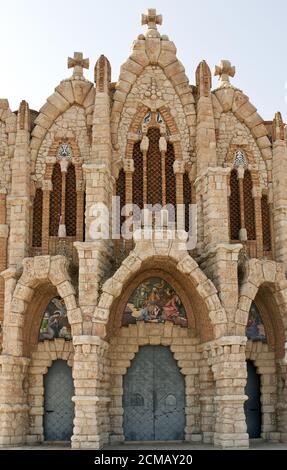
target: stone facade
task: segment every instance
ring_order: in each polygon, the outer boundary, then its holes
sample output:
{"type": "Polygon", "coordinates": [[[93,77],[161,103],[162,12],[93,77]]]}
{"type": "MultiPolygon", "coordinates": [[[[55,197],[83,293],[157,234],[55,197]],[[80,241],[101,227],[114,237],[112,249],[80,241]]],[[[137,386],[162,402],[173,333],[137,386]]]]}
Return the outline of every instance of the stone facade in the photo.
{"type": "Polygon", "coordinates": [[[247,97],[229,82],[236,69],[224,59],[214,72],[220,78],[218,89],[212,89],[210,68],[203,60],[196,70],[195,85],[190,85],[183,66],[177,59],[175,44],[156,29],[163,19],[151,9],[141,18],[148,31],[138,36],[115,84],[111,82],[111,67],[106,57],[101,56],[95,65],[95,85],[84,78],[83,71],[90,63],[78,52],[68,62],[74,74],[59,84],[39,112],[30,110],[24,100],[16,113],[11,111],[7,100],[0,100],[0,349],[0,446],[42,443],[45,439],[45,395],[44,378],[55,361],[65,361],[72,368],[74,416],[71,444],[74,449],[99,448],[108,443],[124,441],[125,391],[124,378],[140,348],[147,345],[169,347],[185,382],[185,441],[210,443],[222,447],[249,447],[249,437],[244,405],[247,400],[247,361],[252,361],[260,381],[261,437],[274,442],[287,442],[287,282],[286,278],[287,260],[287,147],[286,128],[278,112],[272,122],[263,120],[247,97]],[[114,239],[109,231],[106,238],[95,236],[95,204],[103,204],[111,212],[113,195],[120,195],[126,204],[166,204],[197,205],[196,242],[191,247],[186,243],[187,227],[181,227],[181,211],[177,209],[178,230],[163,229],[161,239],[152,223],[147,238],[141,225],[133,232],[132,240],[114,239]],[[137,285],[153,277],[161,278],[173,287],[185,307],[188,328],[171,321],[154,322],[138,321],[123,327],[122,318],[127,302],[137,285]],[[73,340],[55,337],[39,342],[39,330],[47,306],[54,297],[63,299],[73,340]],[[258,309],[266,335],[255,341],[245,336],[253,304],[258,309]]]}

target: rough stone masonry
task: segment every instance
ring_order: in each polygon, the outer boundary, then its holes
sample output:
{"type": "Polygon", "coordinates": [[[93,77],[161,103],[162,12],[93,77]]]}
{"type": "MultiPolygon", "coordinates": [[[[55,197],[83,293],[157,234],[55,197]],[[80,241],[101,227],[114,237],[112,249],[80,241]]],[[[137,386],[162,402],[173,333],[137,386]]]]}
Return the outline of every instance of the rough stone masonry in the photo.
{"type": "MultiPolygon", "coordinates": [[[[173,367],[184,381],[184,393],[177,399],[174,391],[162,396],[160,406],[171,433],[179,426],[184,441],[210,443],[223,447],[247,448],[253,435],[274,442],[287,442],[287,391],[286,360],[287,330],[287,142],[286,127],[278,111],[272,121],[264,121],[244,93],[231,84],[236,68],[227,60],[222,60],[214,70],[220,81],[213,89],[210,69],[204,59],[198,66],[191,84],[168,36],[158,31],[163,18],[151,8],[141,19],[147,31],[137,37],[116,83],[111,83],[111,65],[104,55],[96,62],[94,84],[85,79],[83,71],[89,67],[89,60],[77,51],[67,62],[73,76],[60,82],[39,111],[31,110],[24,100],[17,111],[12,112],[6,99],[0,99],[0,444],[5,447],[40,443],[51,438],[51,421],[54,440],[70,440],[73,449],[99,448],[108,443],[125,441],[127,435],[144,431],[149,412],[154,424],[157,416],[146,394],[134,394],[127,386],[126,376],[135,366],[139,352],[146,348],[168,348],[172,355],[171,364],[154,364],[142,368],[141,376],[154,395],[163,391],[146,378],[150,367],[173,367]],[[134,203],[142,210],[149,204],[170,204],[176,207],[177,228],[171,233],[164,225],[163,238],[157,237],[157,227],[150,223],[150,237],[144,238],[141,222],[129,240],[93,237],[96,206],[101,203],[111,212],[112,197],[121,197],[120,207],[134,203]],[[187,217],[190,204],[197,207],[196,243],[190,248],[181,236],[190,230],[187,217]],[[68,376],[57,377],[54,367],[59,362],[68,366],[68,376]],[[57,299],[63,308],[50,315],[49,306],[57,299]],[[184,404],[181,425],[178,418],[177,400],[184,404]],[[257,401],[250,405],[251,394],[257,389],[257,401]],[[131,413],[135,413],[137,425],[133,424],[131,413]],[[65,417],[66,409],[70,410],[70,421],[65,417]],[[256,381],[251,383],[250,369],[256,381]]],[[[166,428],[160,427],[152,438],[163,441],[166,428]]],[[[166,387],[172,387],[172,374],[166,374],[166,387]]],[[[119,216],[122,222],[130,215],[127,211],[119,216]]]]}

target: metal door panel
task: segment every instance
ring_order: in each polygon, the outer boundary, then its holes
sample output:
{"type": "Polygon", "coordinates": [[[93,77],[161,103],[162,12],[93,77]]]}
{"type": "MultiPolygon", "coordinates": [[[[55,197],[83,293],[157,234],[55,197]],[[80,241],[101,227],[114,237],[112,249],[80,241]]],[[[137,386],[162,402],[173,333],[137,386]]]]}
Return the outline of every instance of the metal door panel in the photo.
{"type": "Polygon", "coordinates": [[[124,396],[123,400],[124,412],[124,432],[126,440],[180,440],[184,439],[185,416],[185,393],[184,380],[169,348],[158,346],[145,346],[140,349],[133,361],[124,379],[124,396]]]}
{"type": "Polygon", "coordinates": [[[155,440],[184,440],[185,415],[185,390],[184,379],[169,348],[161,347],[155,348],[154,367],[156,372],[154,376],[155,380],[155,440]]]}
{"type": "Polygon", "coordinates": [[[134,440],[138,441],[145,440],[154,440],[153,409],[153,352],[152,348],[141,348],[137,354],[124,378],[124,398],[123,402],[125,411],[124,416],[124,424],[125,436],[127,440],[134,440]]]}
{"type": "Polygon", "coordinates": [[[72,435],[73,430],[74,404],[72,401],[72,397],[74,394],[74,389],[71,369],[64,360],[57,360],[48,371],[44,378],[45,399],[44,402],[44,432],[45,440],[50,441],[69,441],[72,435]]]}
{"type": "Polygon", "coordinates": [[[245,402],[244,407],[246,419],[247,429],[250,438],[260,438],[261,434],[261,413],[260,390],[260,377],[257,373],[254,365],[251,361],[247,361],[247,381],[245,389],[245,393],[248,397],[248,400],[245,402]]]}

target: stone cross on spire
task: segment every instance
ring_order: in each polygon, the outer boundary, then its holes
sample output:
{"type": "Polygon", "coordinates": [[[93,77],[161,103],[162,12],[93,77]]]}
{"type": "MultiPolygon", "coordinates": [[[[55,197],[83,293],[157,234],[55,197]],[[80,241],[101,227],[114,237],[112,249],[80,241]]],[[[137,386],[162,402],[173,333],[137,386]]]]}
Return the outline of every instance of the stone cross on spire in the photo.
{"type": "Polygon", "coordinates": [[[83,59],[83,53],[79,52],[74,52],[74,57],[72,58],[68,57],[68,68],[74,68],[73,75],[74,78],[79,77],[83,77],[83,68],[89,69],[89,58],[83,59]]]}
{"type": "Polygon", "coordinates": [[[152,29],[156,30],[157,29],[157,25],[161,25],[162,23],[162,15],[157,15],[156,13],[156,9],[148,9],[148,14],[142,14],[141,20],[141,24],[144,25],[148,25],[148,29],[152,29]]]}
{"type": "Polygon", "coordinates": [[[215,76],[219,76],[219,87],[225,87],[230,86],[229,76],[230,77],[234,77],[235,75],[236,69],[233,65],[232,67],[230,61],[226,60],[221,60],[219,65],[215,67],[214,74],[215,76]]]}

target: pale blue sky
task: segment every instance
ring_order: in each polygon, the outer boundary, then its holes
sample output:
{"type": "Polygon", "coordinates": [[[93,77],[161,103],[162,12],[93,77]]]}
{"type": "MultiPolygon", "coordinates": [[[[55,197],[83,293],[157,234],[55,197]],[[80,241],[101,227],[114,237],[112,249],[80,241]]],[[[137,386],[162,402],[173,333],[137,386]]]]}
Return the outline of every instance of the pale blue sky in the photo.
{"type": "MultiPolygon", "coordinates": [[[[0,97],[8,98],[12,109],[17,109],[21,99],[26,99],[32,109],[39,109],[61,80],[71,75],[66,66],[67,57],[75,51],[82,51],[85,57],[90,57],[90,70],[85,72],[86,77],[93,81],[93,69],[98,56],[103,53],[111,61],[113,82],[117,80],[120,66],[128,56],[132,42],[144,29],[140,24],[140,14],[145,13],[148,7],[155,7],[163,16],[163,26],[159,29],[174,41],[178,50],[178,58],[183,62],[191,84],[194,84],[195,69],[200,60],[205,59],[212,69],[220,59],[228,59],[237,67],[236,76],[231,82],[246,93],[265,120],[271,120],[276,111],[280,109],[286,121],[287,114],[287,1],[281,0],[117,0],[1,0],[0,44],[1,56],[0,97]]],[[[217,78],[213,77],[213,87],[217,86],[217,78]]]]}

